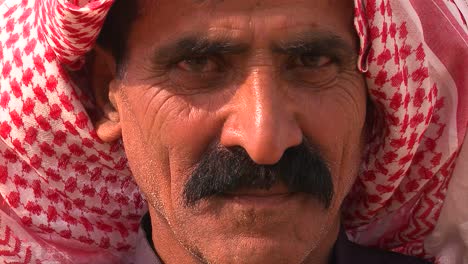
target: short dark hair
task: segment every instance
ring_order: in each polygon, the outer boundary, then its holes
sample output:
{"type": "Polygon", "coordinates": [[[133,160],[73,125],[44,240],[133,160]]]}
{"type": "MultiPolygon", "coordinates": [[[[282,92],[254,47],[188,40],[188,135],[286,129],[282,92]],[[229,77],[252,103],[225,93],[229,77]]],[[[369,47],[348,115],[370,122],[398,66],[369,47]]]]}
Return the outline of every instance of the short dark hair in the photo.
{"type": "Polygon", "coordinates": [[[132,24],[138,15],[138,0],[116,0],[115,2],[109,11],[102,28],[97,40],[97,44],[106,50],[110,51],[116,62],[116,74],[121,76],[125,64],[128,39],[132,24]]]}

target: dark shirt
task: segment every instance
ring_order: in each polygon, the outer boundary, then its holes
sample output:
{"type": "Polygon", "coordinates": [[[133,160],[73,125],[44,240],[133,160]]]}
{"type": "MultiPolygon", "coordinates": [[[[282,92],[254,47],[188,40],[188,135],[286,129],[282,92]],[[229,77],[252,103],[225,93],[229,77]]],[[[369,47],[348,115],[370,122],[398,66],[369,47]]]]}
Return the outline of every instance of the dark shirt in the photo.
{"type": "Polygon", "coordinates": [[[332,259],[330,260],[330,264],[369,264],[373,263],[386,264],[426,264],[431,263],[418,258],[380,249],[367,247],[359,245],[353,242],[349,241],[343,228],[341,228],[339,236],[335,244],[333,251],[332,259]]]}
{"type": "MultiPolygon", "coordinates": [[[[329,264],[425,264],[430,263],[420,259],[392,252],[371,248],[365,247],[349,241],[343,228],[341,228],[340,233],[333,249],[332,257],[329,264]]],[[[162,262],[158,256],[153,246],[152,241],[151,221],[148,213],[142,218],[138,237],[135,264],[162,264],[162,262]]]]}

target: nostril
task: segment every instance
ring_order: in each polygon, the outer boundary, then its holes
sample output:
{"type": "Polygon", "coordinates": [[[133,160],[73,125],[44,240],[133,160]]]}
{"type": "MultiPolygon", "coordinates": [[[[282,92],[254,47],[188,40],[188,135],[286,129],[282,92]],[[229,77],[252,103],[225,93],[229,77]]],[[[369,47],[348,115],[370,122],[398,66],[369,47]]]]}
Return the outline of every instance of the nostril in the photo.
{"type": "Polygon", "coordinates": [[[296,122],[287,122],[280,120],[271,120],[272,122],[264,122],[259,126],[243,120],[245,122],[236,122],[236,124],[225,125],[222,132],[220,140],[220,144],[226,147],[233,147],[237,146],[244,149],[255,163],[263,165],[272,165],[277,163],[281,158],[287,149],[300,145],[303,140],[303,133],[299,126],[296,122]],[[272,125],[275,123],[279,123],[282,125],[272,125]]]}

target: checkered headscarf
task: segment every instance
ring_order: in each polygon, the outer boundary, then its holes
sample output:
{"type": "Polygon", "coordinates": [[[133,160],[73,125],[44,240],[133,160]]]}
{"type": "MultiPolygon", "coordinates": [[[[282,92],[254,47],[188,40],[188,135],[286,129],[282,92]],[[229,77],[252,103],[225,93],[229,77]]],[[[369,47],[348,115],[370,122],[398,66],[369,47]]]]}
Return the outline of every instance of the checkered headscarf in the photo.
{"type": "MultiPolygon", "coordinates": [[[[85,91],[89,81],[83,67],[84,55],[91,50],[113,0],[15,0],[0,5],[0,200],[0,259],[10,262],[33,263],[104,263],[128,263],[134,248],[139,219],[146,209],[142,196],[132,178],[121,143],[105,144],[98,139],[88,115],[94,104],[85,91]]],[[[468,66],[467,7],[463,0],[355,0],[355,24],[361,43],[358,67],[366,76],[369,95],[375,107],[375,123],[366,148],[366,153],[358,180],[345,203],[345,225],[351,240],[428,258],[437,256],[442,263],[441,246],[428,247],[428,237],[446,232],[437,227],[450,181],[463,165],[461,151],[467,128],[468,110],[467,70],[468,66]]],[[[468,215],[463,220],[468,223],[468,215]]]]}

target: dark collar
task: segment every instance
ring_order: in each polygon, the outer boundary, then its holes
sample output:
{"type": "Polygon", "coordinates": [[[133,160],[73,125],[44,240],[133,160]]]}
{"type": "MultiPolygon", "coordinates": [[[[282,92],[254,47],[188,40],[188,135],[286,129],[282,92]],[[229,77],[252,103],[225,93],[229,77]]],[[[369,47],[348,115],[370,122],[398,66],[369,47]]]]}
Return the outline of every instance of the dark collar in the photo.
{"type": "Polygon", "coordinates": [[[334,246],[332,258],[329,264],[352,264],[356,263],[365,264],[373,264],[377,263],[382,264],[426,264],[430,263],[418,258],[376,248],[362,246],[350,241],[347,236],[344,228],[341,227],[338,238],[334,246]]]}
{"type": "Polygon", "coordinates": [[[152,241],[152,233],[151,222],[150,217],[148,212],[141,218],[140,226],[137,238],[136,251],[135,255],[134,264],[163,264],[160,258],[157,254],[152,241]]]}
{"type": "Polygon", "coordinates": [[[142,218],[140,224],[140,225],[143,230],[147,241],[153,251],[156,252],[154,245],[152,242],[152,228],[151,221],[149,213],[146,213],[142,218]]]}

